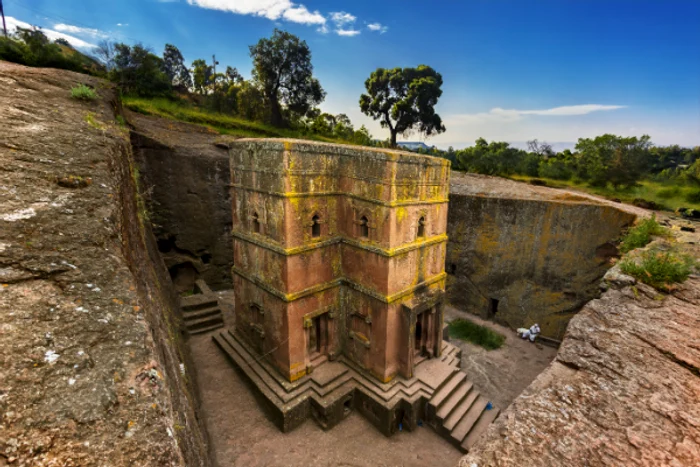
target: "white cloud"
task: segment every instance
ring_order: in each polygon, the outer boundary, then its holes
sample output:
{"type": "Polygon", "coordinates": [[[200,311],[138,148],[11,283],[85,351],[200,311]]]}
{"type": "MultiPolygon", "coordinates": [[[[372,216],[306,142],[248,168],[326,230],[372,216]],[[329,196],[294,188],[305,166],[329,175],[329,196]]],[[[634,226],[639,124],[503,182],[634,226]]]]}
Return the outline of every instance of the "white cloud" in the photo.
{"type": "Polygon", "coordinates": [[[187,0],[188,4],[208,9],[212,9],[229,12],[236,14],[259,16],[272,20],[277,20],[282,18],[292,22],[303,24],[312,24],[321,25],[325,24],[326,20],[318,11],[311,12],[303,5],[297,5],[288,0],[187,0]]]}
{"type": "Polygon", "coordinates": [[[289,21],[301,24],[315,24],[325,26],[326,18],[317,11],[309,12],[305,6],[301,5],[285,10],[283,14],[282,13],[283,18],[289,21]]]}
{"type": "Polygon", "coordinates": [[[331,20],[340,28],[345,25],[350,24],[355,22],[357,18],[353,15],[349,13],[345,12],[332,12],[330,15],[331,20]]]}
{"type": "Polygon", "coordinates": [[[508,110],[499,108],[495,108],[490,111],[491,114],[510,116],[535,115],[559,116],[585,115],[593,112],[600,111],[615,110],[624,108],[627,106],[613,105],[586,104],[582,105],[564,106],[541,110],[508,110]]]}
{"type": "Polygon", "coordinates": [[[61,23],[55,25],[54,29],[61,32],[66,33],[80,35],[85,35],[94,37],[103,38],[107,37],[107,35],[101,31],[96,29],[80,27],[61,23]]]}
{"type": "Polygon", "coordinates": [[[540,110],[525,110],[494,108],[487,113],[465,114],[457,114],[450,116],[455,120],[466,122],[498,121],[505,122],[519,120],[528,115],[543,116],[554,116],[554,117],[587,115],[594,112],[615,110],[626,108],[626,106],[618,105],[585,104],[585,105],[564,106],[540,110]]]}
{"type": "MultiPolygon", "coordinates": [[[[97,47],[95,45],[71,35],[51,29],[41,28],[41,30],[50,40],[54,41],[58,39],[64,39],[73,46],[77,48],[88,49],[97,47]]],[[[14,33],[18,27],[30,29],[32,25],[10,16],[6,17],[8,33],[14,33]]]]}
{"type": "Polygon", "coordinates": [[[127,23],[117,23],[117,26],[120,27],[127,27],[130,25],[127,23]]]}
{"type": "Polygon", "coordinates": [[[367,28],[372,31],[381,33],[382,34],[388,31],[388,27],[381,24],[382,23],[374,22],[376,23],[371,23],[367,24],[367,28]]]}
{"type": "Polygon", "coordinates": [[[353,37],[361,33],[359,30],[348,29],[350,30],[342,29],[336,29],[335,33],[340,36],[349,37],[353,37]]]}

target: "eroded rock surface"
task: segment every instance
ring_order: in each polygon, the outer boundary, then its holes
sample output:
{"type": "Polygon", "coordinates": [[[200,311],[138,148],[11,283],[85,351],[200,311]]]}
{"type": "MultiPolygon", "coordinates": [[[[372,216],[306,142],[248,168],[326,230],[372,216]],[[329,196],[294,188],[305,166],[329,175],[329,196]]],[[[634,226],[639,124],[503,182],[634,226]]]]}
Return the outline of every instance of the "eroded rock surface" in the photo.
{"type": "Polygon", "coordinates": [[[646,285],[622,285],[621,289],[611,288],[599,299],[591,301],[573,318],[556,359],[498,419],[473,451],[461,461],[460,466],[508,466],[539,465],[544,466],[601,465],[700,466],[700,279],[695,275],[671,295],[665,297],[646,285]]]}
{"type": "Polygon", "coordinates": [[[231,269],[233,265],[232,216],[231,208],[229,158],[227,150],[215,145],[219,135],[201,126],[127,112],[128,122],[136,128],[132,134],[132,140],[152,219],[160,251],[173,277],[176,287],[182,292],[191,292],[195,280],[202,278],[214,290],[230,288],[232,283],[231,269]]]}
{"type": "Polygon", "coordinates": [[[588,301],[599,296],[598,282],[611,265],[610,259],[618,254],[615,242],[638,215],[648,215],[643,210],[561,190],[534,186],[494,177],[455,173],[451,182],[448,222],[448,242],[446,266],[449,299],[455,306],[514,329],[539,324],[545,337],[561,339],[572,316],[588,301]]]}
{"type": "Polygon", "coordinates": [[[128,131],[115,123],[115,96],[109,84],[87,76],[58,70],[34,69],[0,62],[0,255],[0,465],[25,466],[125,466],[204,465],[206,452],[194,412],[194,400],[187,378],[187,362],[173,320],[167,275],[162,265],[152,262],[157,254],[154,241],[139,220],[139,206],[130,158],[128,131]],[[95,88],[100,98],[88,103],[71,99],[70,88],[80,82],[95,88]]]}

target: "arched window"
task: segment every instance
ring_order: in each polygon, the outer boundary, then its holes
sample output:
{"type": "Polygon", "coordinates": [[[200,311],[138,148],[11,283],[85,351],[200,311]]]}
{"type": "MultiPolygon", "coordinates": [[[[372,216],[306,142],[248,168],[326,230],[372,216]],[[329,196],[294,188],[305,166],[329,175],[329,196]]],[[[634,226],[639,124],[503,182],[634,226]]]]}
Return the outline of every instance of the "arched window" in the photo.
{"type": "Polygon", "coordinates": [[[260,224],[259,217],[257,212],[254,212],[252,218],[252,228],[255,233],[260,233],[260,224]]]}
{"type": "Polygon", "coordinates": [[[312,237],[316,238],[321,236],[321,231],[320,218],[317,214],[312,217],[312,225],[311,229],[312,237]]]}
{"type": "Polygon", "coordinates": [[[418,222],[417,235],[418,239],[425,236],[425,218],[421,217],[418,222]]]}
{"type": "Polygon", "coordinates": [[[368,220],[366,216],[362,216],[360,220],[360,237],[367,238],[369,237],[369,229],[368,220]]]}

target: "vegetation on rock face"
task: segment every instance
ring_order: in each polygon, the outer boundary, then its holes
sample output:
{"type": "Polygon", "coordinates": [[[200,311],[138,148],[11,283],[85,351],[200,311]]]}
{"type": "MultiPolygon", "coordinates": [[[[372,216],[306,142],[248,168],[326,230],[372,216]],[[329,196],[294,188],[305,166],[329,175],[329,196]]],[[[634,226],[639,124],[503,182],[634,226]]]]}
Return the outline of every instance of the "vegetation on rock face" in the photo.
{"type": "Polygon", "coordinates": [[[635,226],[630,228],[622,240],[620,247],[621,252],[626,253],[638,248],[644,247],[652,241],[652,236],[667,236],[670,232],[658,223],[655,216],[653,216],[640,222],[635,226]]]}
{"type": "Polygon", "coordinates": [[[96,99],[97,95],[95,91],[91,88],[83,84],[81,84],[72,88],[71,89],[71,96],[76,99],[90,101],[96,99]]]}
{"type": "Polygon", "coordinates": [[[505,336],[488,328],[464,319],[456,319],[448,324],[450,337],[461,339],[483,347],[488,350],[493,350],[501,347],[505,341],[505,336]]]}
{"type": "Polygon", "coordinates": [[[362,112],[376,120],[380,120],[381,126],[390,130],[390,147],[396,147],[397,135],[407,133],[414,130],[427,136],[444,132],[445,128],[440,117],[435,111],[434,107],[442,94],[442,76],[430,67],[425,65],[421,65],[416,68],[397,68],[389,69],[379,68],[373,72],[365,82],[366,94],[362,94],[360,98],[360,107],[362,112]]]}
{"type": "Polygon", "coordinates": [[[669,292],[675,289],[674,284],[681,283],[685,281],[693,271],[696,265],[696,261],[690,255],[673,250],[663,251],[657,248],[651,248],[650,250],[642,252],[636,257],[627,257],[621,262],[620,267],[622,272],[634,277],[638,280],[660,290],[669,292]]]}

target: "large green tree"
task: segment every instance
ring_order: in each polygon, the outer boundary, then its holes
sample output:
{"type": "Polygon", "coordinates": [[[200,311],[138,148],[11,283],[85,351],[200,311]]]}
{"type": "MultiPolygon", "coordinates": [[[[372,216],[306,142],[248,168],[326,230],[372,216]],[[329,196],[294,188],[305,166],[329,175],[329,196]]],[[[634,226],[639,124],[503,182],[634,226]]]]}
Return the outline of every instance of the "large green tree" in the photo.
{"type": "Polygon", "coordinates": [[[397,135],[414,130],[427,136],[446,131],[441,119],[434,108],[442,93],[441,87],[443,82],[440,74],[430,67],[425,65],[421,65],[416,68],[399,68],[387,69],[379,68],[373,72],[365,82],[366,94],[362,94],[360,98],[361,111],[376,120],[380,120],[382,127],[389,129],[391,134],[391,146],[396,147],[397,135]]]}
{"type": "Polygon", "coordinates": [[[111,79],[119,84],[122,91],[126,94],[137,94],[143,96],[167,95],[171,90],[171,84],[169,78],[163,71],[163,60],[159,57],[150,52],[148,48],[140,44],[132,46],[121,43],[114,45],[114,65],[110,73],[111,79]]]}
{"type": "Polygon", "coordinates": [[[183,87],[189,90],[193,85],[190,73],[185,64],[183,55],[177,47],[171,44],[166,44],[163,56],[163,70],[170,80],[172,85],[183,87]]]}
{"type": "Polygon", "coordinates": [[[263,38],[255,45],[249,47],[250,55],[253,60],[253,78],[263,92],[266,102],[269,107],[270,123],[276,126],[286,126],[289,122],[284,118],[283,106],[292,114],[303,115],[324,100],[325,93],[317,79],[313,77],[313,67],[311,63],[311,53],[307,44],[296,36],[287,32],[275,29],[271,38],[263,38]]]}
{"type": "Polygon", "coordinates": [[[647,172],[650,164],[650,148],[652,144],[648,135],[644,135],[640,138],[634,137],[624,137],[608,134],[592,138],[580,138],[575,148],[579,153],[579,163],[585,170],[585,175],[593,185],[604,186],[610,183],[614,188],[632,186],[647,172]]]}

